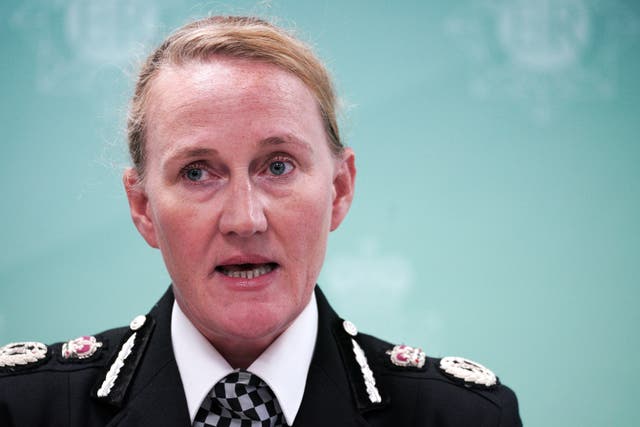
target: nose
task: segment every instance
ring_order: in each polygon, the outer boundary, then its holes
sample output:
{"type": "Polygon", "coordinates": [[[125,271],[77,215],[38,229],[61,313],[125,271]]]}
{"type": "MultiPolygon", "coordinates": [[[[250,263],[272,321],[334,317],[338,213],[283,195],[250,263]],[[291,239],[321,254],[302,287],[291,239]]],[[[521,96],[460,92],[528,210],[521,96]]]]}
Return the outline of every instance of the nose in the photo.
{"type": "Polygon", "coordinates": [[[267,227],[267,220],[265,215],[263,203],[259,194],[248,177],[232,179],[231,180],[227,189],[227,193],[223,203],[219,226],[220,231],[224,234],[232,234],[244,237],[249,237],[255,234],[266,231],[267,227]]]}

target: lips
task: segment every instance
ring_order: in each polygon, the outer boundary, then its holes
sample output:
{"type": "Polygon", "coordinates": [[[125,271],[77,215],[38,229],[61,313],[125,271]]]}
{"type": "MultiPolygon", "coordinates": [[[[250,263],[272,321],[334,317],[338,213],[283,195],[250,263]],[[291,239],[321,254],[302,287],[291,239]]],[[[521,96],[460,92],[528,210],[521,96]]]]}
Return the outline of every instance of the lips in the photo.
{"type": "Polygon", "coordinates": [[[228,277],[234,278],[251,279],[256,278],[269,273],[278,267],[278,264],[271,262],[267,263],[248,263],[230,264],[220,265],[216,267],[216,271],[228,277]]]}

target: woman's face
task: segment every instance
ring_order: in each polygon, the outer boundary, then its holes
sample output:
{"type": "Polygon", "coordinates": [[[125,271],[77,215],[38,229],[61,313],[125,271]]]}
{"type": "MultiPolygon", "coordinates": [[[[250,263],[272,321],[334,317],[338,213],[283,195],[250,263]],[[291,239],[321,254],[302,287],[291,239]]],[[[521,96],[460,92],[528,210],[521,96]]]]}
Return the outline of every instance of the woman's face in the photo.
{"type": "Polygon", "coordinates": [[[142,186],[135,187],[136,175],[132,169],[124,174],[134,223],[148,243],[160,249],[173,283],[177,302],[196,327],[214,343],[240,341],[261,342],[266,346],[291,323],[308,302],[323,262],[329,232],[338,227],[351,203],[355,174],[353,153],[349,149],[339,158],[331,154],[319,110],[311,92],[297,77],[273,65],[247,60],[217,58],[207,62],[193,62],[163,69],[153,83],[148,104],[145,177],[142,186]]]}

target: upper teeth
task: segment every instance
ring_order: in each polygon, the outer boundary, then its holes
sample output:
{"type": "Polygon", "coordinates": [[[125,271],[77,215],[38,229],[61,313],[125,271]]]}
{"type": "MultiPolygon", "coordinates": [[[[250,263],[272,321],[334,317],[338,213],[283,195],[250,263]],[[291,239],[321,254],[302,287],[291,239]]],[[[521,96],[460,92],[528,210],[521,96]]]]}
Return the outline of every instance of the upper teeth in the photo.
{"type": "Polygon", "coordinates": [[[269,264],[265,264],[254,268],[250,270],[236,270],[232,271],[225,269],[221,269],[222,273],[229,277],[235,278],[239,278],[250,279],[266,274],[272,271],[273,267],[269,264]]]}

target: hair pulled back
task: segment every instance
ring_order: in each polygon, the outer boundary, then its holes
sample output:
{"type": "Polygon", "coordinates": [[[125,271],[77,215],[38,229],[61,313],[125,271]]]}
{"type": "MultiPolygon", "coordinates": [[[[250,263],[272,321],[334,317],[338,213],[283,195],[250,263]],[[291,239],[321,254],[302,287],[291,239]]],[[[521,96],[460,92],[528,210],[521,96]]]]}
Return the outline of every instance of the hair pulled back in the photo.
{"type": "Polygon", "coordinates": [[[340,154],[344,148],[340,138],[336,115],[336,98],[333,86],[327,70],[308,46],[284,30],[258,18],[252,17],[222,16],[214,16],[189,23],[171,34],[144,62],[139,73],[131,103],[127,123],[128,144],[131,159],[140,179],[143,179],[145,167],[145,141],[149,96],[153,82],[163,68],[195,61],[215,60],[215,55],[266,62],[275,65],[295,75],[311,90],[318,104],[331,151],[336,155],[340,154]]]}

